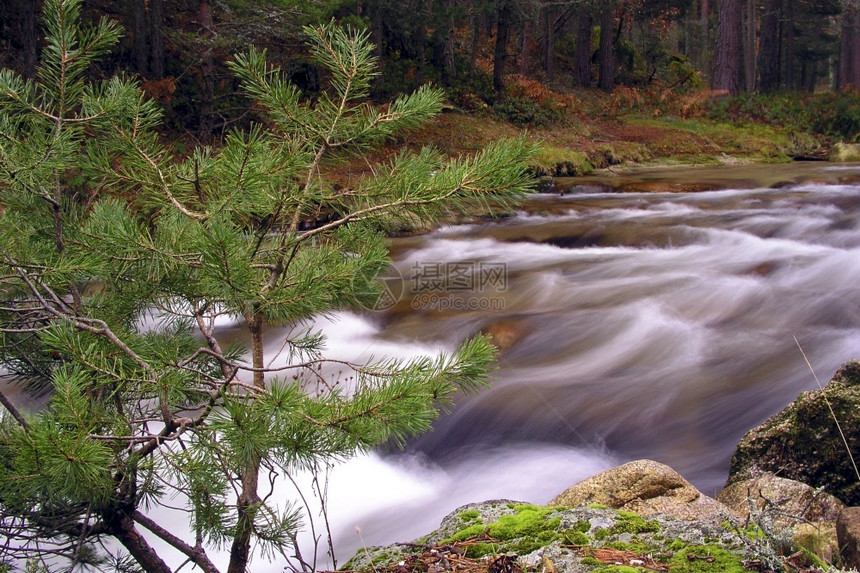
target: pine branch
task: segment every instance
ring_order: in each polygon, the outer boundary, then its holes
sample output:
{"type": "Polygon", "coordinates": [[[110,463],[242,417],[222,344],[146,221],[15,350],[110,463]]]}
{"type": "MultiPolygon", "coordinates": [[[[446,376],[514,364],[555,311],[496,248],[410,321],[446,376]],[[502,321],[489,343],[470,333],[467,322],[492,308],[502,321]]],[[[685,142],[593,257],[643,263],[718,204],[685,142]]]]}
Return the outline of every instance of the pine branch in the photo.
{"type": "Polygon", "coordinates": [[[205,573],[219,573],[217,567],[211,562],[202,546],[197,544],[194,548],[147,516],[139,511],[135,511],[132,516],[133,520],[185,555],[205,573]]]}

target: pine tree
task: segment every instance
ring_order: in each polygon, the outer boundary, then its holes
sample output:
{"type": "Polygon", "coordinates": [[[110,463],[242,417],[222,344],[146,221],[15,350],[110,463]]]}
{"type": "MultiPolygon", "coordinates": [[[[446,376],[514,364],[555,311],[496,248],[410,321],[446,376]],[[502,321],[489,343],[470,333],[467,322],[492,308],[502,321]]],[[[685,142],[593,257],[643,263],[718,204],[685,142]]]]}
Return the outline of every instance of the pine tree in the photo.
{"type": "Polygon", "coordinates": [[[427,86],[379,108],[366,101],[376,64],[367,34],[330,25],[306,29],[313,58],[327,71],[331,87],[311,103],[256,49],[236,57],[231,66],[264,121],[227,135],[219,148],[202,147],[182,156],[172,153],[155,134],[161,114],[132,81],[121,77],[90,83],[86,71],[119,40],[119,27],[105,19],[89,30],[79,26],[80,0],[45,0],[46,41],[36,79],[27,81],[6,70],[0,72],[0,371],[3,381],[42,390],[47,401],[33,414],[22,410],[0,390],[6,412],[0,425],[0,534],[9,540],[0,547],[0,559],[9,564],[34,557],[49,565],[71,562],[103,570],[172,571],[148,540],[159,538],[204,572],[220,570],[209,556],[212,549],[230,547],[229,572],[245,572],[256,549],[309,570],[315,565],[295,548],[301,512],[277,509],[265,495],[271,475],[286,476],[424,432],[457,391],[475,391],[485,384],[495,351],[483,336],[468,341],[448,356],[341,366],[349,380],[333,385],[318,376],[325,359],[324,339],[301,326],[320,313],[371,305],[381,290],[376,278],[388,263],[384,231],[409,222],[430,222],[471,202],[505,204],[530,187],[523,164],[534,150],[522,139],[498,143],[473,156],[449,160],[432,150],[399,154],[347,188],[326,181],[323,166],[367,152],[396,133],[422,125],[441,109],[442,93],[427,86]],[[193,538],[185,539],[153,519],[150,509],[183,502],[193,538]],[[251,348],[225,342],[215,324],[227,318],[245,329],[251,348]],[[265,348],[275,346],[290,355],[284,366],[274,366],[265,348]],[[104,551],[111,537],[123,550],[104,551]]]}

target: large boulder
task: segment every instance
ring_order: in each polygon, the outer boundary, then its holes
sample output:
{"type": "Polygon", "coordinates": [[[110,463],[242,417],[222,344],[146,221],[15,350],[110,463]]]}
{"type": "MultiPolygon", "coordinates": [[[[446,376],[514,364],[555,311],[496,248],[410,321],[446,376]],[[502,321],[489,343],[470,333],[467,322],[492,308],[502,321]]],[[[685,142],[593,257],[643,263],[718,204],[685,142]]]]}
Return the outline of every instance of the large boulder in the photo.
{"type": "Polygon", "coordinates": [[[860,452],[860,389],[860,362],[854,360],[843,365],[824,388],[803,393],[785,409],[746,434],[738,445],[732,457],[728,481],[728,485],[767,473],[771,473],[807,484],[815,488],[822,488],[848,505],[860,505],[860,482],[849,452],[860,452]]]}
{"type": "Polygon", "coordinates": [[[839,515],[836,525],[838,544],[841,549],[842,565],[853,570],[860,568],[860,507],[851,507],[846,509],[839,515]]]}
{"type": "Polygon", "coordinates": [[[806,484],[767,473],[752,479],[735,482],[720,492],[717,499],[765,531],[774,532],[781,536],[790,537],[796,545],[804,547],[830,563],[839,552],[836,531],[836,520],[845,508],[844,504],[833,496],[806,484]]]}
{"type": "Polygon", "coordinates": [[[769,514],[768,519],[777,527],[792,527],[802,522],[835,522],[845,505],[835,497],[825,492],[819,491],[806,484],[793,480],[780,477],[769,473],[754,478],[733,483],[718,494],[717,499],[738,513],[745,519],[752,513],[769,514]]]}
{"type": "Polygon", "coordinates": [[[668,466],[651,460],[637,460],[595,475],[572,486],[549,502],[549,506],[567,506],[574,507],[595,504],[632,512],[645,517],[663,514],[686,520],[710,521],[718,524],[737,515],[723,504],[701,493],[674,470],[668,466]]]}

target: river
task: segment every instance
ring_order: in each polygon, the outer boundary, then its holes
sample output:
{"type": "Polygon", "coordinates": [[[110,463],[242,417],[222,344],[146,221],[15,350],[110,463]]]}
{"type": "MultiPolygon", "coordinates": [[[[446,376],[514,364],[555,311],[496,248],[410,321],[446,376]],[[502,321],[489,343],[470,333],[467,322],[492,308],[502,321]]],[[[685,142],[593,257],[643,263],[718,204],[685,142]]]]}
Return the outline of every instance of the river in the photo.
{"type": "Polygon", "coordinates": [[[381,453],[355,460],[333,472],[329,494],[341,562],[360,546],[410,540],[433,529],[442,517],[463,503],[501,497],[543,503],[580,479],[632,459],[650,458],[672,466],[706,494],[715,495],[725,483],[732,450],[744,433],[817,384],[805,356],[823,384],[845,360],[860,356],[860,190],[858,167],[813,164],[732,169],[709,169],[633,174],[632,179],[700,181],[721,189],[691,193],[614,193],[597,179],[564,182],[572,193],[531,196],[516,214],[500,220],[445,228],[430,234],[392,240],[393,270],[387,282],[391,295],[378,310],[359,315],[340,314],[320,326],[329,334],[332,351],[344,358],[437,352],[479,332],[491,332],[503,350],[491,389],[459,399],[454,410],[437,421],[434,431],[409,443],[405,452],[381,453]]]}

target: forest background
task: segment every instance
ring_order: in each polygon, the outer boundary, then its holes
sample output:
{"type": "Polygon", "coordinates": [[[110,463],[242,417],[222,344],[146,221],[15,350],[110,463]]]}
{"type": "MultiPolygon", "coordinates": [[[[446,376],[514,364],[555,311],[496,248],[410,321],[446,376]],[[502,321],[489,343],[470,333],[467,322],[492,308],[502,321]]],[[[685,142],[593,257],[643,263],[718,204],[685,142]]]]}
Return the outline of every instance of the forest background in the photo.
{"type": "MultiPolygon", "coordinates": [[[[860,0],[312,0],[135,0],[127,2],[88,0],[83,3],[84,18],[94,22],[103,15],[119,21],[126,31],[122,44],[90,74],[106,78],[120,72],[139,77],[146,92],[166,109],[165,133],[179,154],[195,145],[217,143],[225,133],[254,119],[226,62],[250,43],[266,49],[271,61],[279,64],[311,99],[325,82],[303,44],[302,25],[331,20],[369,30],[382,68],[370,92],[380,102],[429,82],[445,88],[451,113],[394,144],[429,143],[452,155],[472,151],[525,127],[546,145],[536,168],[547,175],[582,175],[593,169],[626,162],[715,163],[736,158],[771,161],[825,157],[833,142],[854,140],[860,132],[860,103],[853,90],[860,86],[860,0]]],[[[40,0],[8,0],[0,4],[0,65],[31,77],[35,72],[42,36],[37,26],[40,0]]]]}

